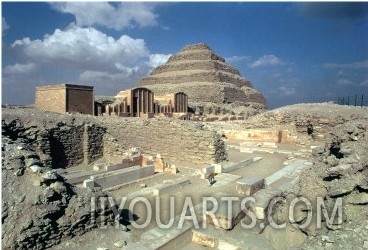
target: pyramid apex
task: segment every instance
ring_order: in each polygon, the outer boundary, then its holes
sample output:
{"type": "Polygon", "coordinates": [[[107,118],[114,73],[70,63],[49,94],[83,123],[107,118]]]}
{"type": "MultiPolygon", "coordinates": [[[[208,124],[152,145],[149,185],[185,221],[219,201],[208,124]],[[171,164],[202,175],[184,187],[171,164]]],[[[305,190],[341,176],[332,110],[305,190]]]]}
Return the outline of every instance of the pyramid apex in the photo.
{"type": "Polygon", "coordinates": [[[212,50],[207,44],[201,43],[196,43],[194,44],[190,44],[183,47],[182,51],[195,50],[209,50],[213,51],[212,50]]]}

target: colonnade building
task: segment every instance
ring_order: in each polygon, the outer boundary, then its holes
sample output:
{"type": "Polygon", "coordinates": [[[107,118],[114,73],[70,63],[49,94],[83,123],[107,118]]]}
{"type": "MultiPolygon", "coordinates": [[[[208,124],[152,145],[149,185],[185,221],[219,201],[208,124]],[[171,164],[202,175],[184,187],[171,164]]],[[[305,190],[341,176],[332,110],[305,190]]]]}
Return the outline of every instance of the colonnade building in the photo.
{"type": "Polygon", "coordinates": [[[157,96],[149,89],[141,87],[121,91],[116,95],[113,103],[104,104],[100,103],[96,103],[96,115],[106,115],[108,116],[113,115],[125,117],[131,117],[152,118],[157,116],[172,117],[187,119],[188,113],[188,97],[184,92],[173,93],[157,96]]]}

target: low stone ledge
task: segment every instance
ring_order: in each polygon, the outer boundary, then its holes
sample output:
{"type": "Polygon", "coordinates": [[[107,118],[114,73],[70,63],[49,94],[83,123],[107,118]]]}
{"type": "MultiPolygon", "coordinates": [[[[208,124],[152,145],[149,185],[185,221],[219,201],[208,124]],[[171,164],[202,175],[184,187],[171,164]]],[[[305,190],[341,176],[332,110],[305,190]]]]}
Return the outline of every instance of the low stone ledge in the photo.
{"type": "Polygon", "coordinates": [[[256,176],[248,176],[236,182],[236,189],[239,194],[244,194],[249,196],[254,194],[256,192],[263,188],[264,188],[264,179],[261,178],[256,176]]]}
{"type": "Polygon", "coordinates": [[[191,183],[189,179],[190,178],[183,178],[181,179],[176,180],[172,183],[168,183],[156,185],[156,186],[152,188],[154,197],[155,196],[159,196],[164,193],[165,193],[170,190],[172,191],[172,190],[183,187],[183,186],[191,183]]]}

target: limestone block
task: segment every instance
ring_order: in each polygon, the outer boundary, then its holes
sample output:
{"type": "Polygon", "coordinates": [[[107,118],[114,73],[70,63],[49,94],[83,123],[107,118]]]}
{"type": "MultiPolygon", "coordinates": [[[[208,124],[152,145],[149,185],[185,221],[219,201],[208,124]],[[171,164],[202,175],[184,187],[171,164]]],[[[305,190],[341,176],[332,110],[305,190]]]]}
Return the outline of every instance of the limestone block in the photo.
{"type": "Polygon", "coordinates": [[[202,233],[196,230],[193,230],[192,241],[193,242],[197,244],[202,245],[208,247],[215,247],[216,243],[216,238],[213,236],[202,233]]]}
{"type": "Polygon", "coordinates": [[[215,172],[215,165],[220,165],[218,164],[213,164],[210,166],[202,168],[202,172],[205,174],[207,174],[215,172]]]}
{"type": "Polygon", "coordinates": [[[117,170],[122,169],[124,168],[122,164],[116,164],[114,165],[109,165],[105,166],[105,171],[113,171],[117,170]]]}
{"type": "Polygon", "coordinates": [[[222,173],[223,171],[223,166],[220,162],[219,164],[212,164],[211,166],[215,167],[214,168],[214,172],[217,173],[222,173]]]}
{"type": "Polygon", "coordinates": [[[103,174],[98,174],[93,176],[93,177],[97,187],[98,186],[102,188],[108,188],[116,186],[125,184],[130,182],[139,180],[140,179],[154,174],[154,166],[150,165],[152,166],[147,166],[143,167],[139,166],[135,166],[127,168],[120,169],[115,171],[107,172],[101,173],[103,174]]]}
{"type": "MultiPolygon", "coordinates": [[[[239,200],[232,202],[232,204],[230,207],[231,211],[229,211],[228,203],[224,201],[220,201],[218,209],[214,214],[215,218],[213,219],[211,215],[209,214],[206,215],[206,219],[207,223],[214,225],[226,230],[230,230],[234,228],[245,216],[244,212],[241,208],[241,200],[239,197],[239,200]]],[[[208,206],[205,211],[211,211],[212,207],[212,203],[210,203],[206,205],[208,206]]]]}
{"type": "Polygon", "coordinates": [[[176,180],[172,183],[159,184],[153,188],[153,195],[155,196],[159,196],[164,193],[168,191],[171,191],[177,188],[180,188],[185,185],[190,184],[190,180],[188,178],[184,178],[182,179],[176,180]]]}
{"type": "Polygon", "coordinates": [[[90,179],[86,179],[88,180],[84,180],[83,183],[83,187],[93,189],[95,187],[95,183],[94,180],[90,179]]]}
{"type": "Polygon", "coordinates": [[[261,219],[261,220],[265,219],[267,211],[267,209],[271,200],[277,196],[279,196],[282,194],[282,190],[276,189],[262,189],[260,190],[251,196],[255,199],[255,203],[250,203],[250,209],[255,215],[257,219],[261,219]]]}
{"type": "Polygon", "coordinates": [[[249,164],[253,163],[253,158],[248,158],[248,159],[238,162],[235,163],[229,162],[228,163],[223,165],[222,168],[221,172],[217,172],[216,170],[216,173],[225,173],[230,172],[237,169],[248,166],[249,164]]]}
{"type": "Polygon", "coordinates": [[[154,164],[155,172],[164,172],[165,168],[165,164],[160,154],[157,154],[157,156],[155,160],[154,159],[154,164]]]}
{"type": "Polygon", "coordinates": [[[263,147],[272,148],[278,148],[278,145],[274,142],[263,142],[262,145],[263,147]]]}
{"type": "Polygon", "coordinates": [[[244,178],[238,181],[237,180],[236,188],[237,192],[241,194],[244,194],[249,196],[252,195],[259,190],[263,188],[264,188],[264,179],[261,178],[256,176],[248,176],[244,178]]]}
{"type": "Polygon", "coordinates": [[[170,167],[170,168],[165,169],[173,174],[178,174],[179,172],[178,166],[177,168],[173,163],[170,167]]]}
{"type": "Polygon", "coordinates": [[[37,171],[37,173],[41,172],[42,169],[43,168],[37,165],[33,165],[29,167],[31,168],[30,169],[34,172],[36,173],[37,171]]]}
{"type": "Polygon", "coordinates": [[[93,171],[99,171],[106,165],[103,163],[97,163],[93,165],[93,171]]]}

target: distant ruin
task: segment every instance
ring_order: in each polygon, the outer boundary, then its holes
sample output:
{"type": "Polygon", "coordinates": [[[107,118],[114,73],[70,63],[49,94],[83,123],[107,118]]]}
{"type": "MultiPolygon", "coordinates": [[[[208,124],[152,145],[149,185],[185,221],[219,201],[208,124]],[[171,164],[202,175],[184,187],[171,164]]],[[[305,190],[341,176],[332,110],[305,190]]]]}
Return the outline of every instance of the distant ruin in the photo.
{"type": "Polygon", "coordinates": [[[195,121],[201,120],[205,121],[241,119],[264,111],[267,107],[266,101],[262,94],[254,89],[252,83],[241,76],[238,70],[230,66],[207,45],[201,43],[186,46],[178,53],[170,57],[167,63],[154,69],[150,75],[140,80],[135,88],[119,91],[115,97],[108,97],[108,102],[104,99],[94,99],[93,86],[63,84],[36,87],[36,109],[61,113],[81,113],[99,116],[103,115],[110,116],[152,118],[157,117],[172,117],[182,119],[191,119],[195,121]]]}
{"type": "Polygon", "coordinates": [[[97,115],[115,115],[125,117],[132,117],[151,118],[162,115],[166,117],[182,117],[186,117],[188,110],[188,97],[184,92],[166,94],[162,96],[156,96],[150,89],[137,87],[139,88],[135,88],[121,91],[115,96],[115,100],[113,103],[105,104],[96,102],[97,111],[97,115]]]}
{"type": "Polygon", "coordinates": [[[68,84],[60,84],[54,85],[40,86],[36,87],[35,98],[35,107],[40,110],[49,111],[55,112],[63,114],[70,113],[77,113],[88,114],[93,115],[94,111],[93,106],[94,99],[93,90],[93,86],[74,85],[68,84]]]}

